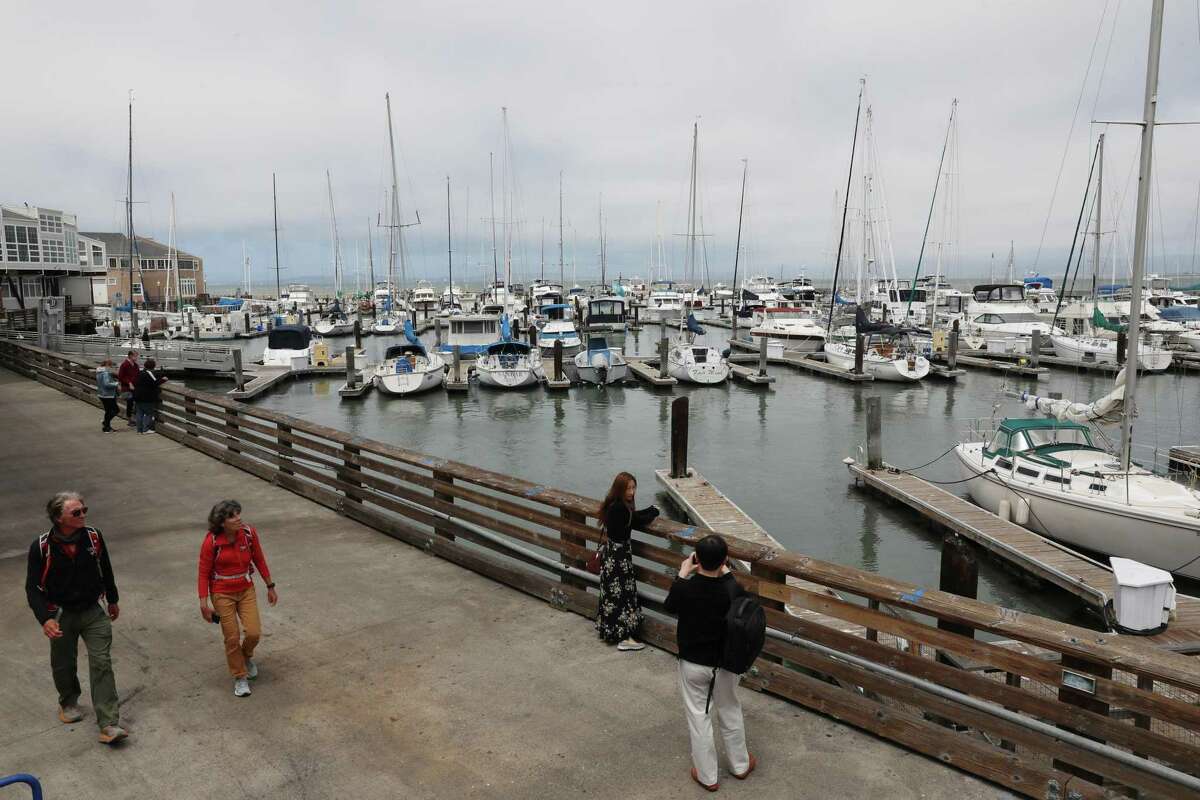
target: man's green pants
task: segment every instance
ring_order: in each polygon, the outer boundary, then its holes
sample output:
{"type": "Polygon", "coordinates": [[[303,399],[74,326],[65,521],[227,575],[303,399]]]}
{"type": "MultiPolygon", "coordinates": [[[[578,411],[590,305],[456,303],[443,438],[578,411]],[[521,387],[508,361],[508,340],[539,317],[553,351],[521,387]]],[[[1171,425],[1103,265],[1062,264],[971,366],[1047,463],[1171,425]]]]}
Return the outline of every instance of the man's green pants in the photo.
{"type": "Polygon", "coordinates": [[[63,635],[50,641],[51,664],[55,686],[58,692],[60,706],[75,705],[80,697],[81,689],[77,674],[77,660],[78,640],[82,638],[88,654],[91,697],[98,725],[102,728],[119,723],[118,699],[111,659],[112,627],[106,612],[98,603],[77,611],[63,610],[58,621],[63,635]]]}

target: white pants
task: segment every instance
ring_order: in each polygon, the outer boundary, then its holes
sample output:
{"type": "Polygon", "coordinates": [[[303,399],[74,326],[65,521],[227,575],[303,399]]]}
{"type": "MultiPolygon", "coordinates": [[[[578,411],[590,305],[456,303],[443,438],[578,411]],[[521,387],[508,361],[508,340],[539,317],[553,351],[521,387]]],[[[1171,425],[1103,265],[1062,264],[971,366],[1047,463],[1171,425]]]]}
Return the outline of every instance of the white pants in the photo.
{"type": "Polygon", "coordinates": [[[739,676],[718,668],[709,712],[704,711],[713,670],[710,667],[679,660],[679,681],[689,728],[692,758],[699,780],[706,785],[718,783],[718,760],[713,731],[712,714],[716,714],[718,727],[732,773],[743,774],[749,767],[749,758],[746,745],[742,710],[736,691],[739,676]]]}

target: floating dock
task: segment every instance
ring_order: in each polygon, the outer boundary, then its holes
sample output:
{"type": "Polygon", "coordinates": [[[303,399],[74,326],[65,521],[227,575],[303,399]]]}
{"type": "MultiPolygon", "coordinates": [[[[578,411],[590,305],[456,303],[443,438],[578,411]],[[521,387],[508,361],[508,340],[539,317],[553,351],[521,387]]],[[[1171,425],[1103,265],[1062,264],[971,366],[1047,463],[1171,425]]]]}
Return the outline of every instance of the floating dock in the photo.
{"type": "MultiPolygon", "coordinates": [[[[968,539],[1004,561],[1031,575],[1066,590],[1101,612],[1110,598],[1113,582],[1111,567],[1012,522],[1006,521],[966,500],[916,476],[887,468],[871,470],[855,461],[846,464],[855,482],[902,503],[923,516],[968,539]]],[[[1177,618],[1161,634],[1136,637],[1161,648],[1184,653],[1200,652],[1200,598],[1177,594],[1177,618]]]]}
{"type": "Polygon", "coordinates": [[[346,375],[345,365],[311,366],[296,370],[281,366],[251,365],[245,369],[245,375],[248,379],[240,391],[236,388],[229,390],[226,394],[229,398],[237,400],[247,400],[256,397],[276,385],[294,377],[333,375],[346,375]]]}
{"type": "Polygon", "coordinates": [[[1169,449],[1169,467],[1172,471],[1183,472],[1189,472],[1195,475],[1200,475],[1200,446],[1176,446],[1169,449]]]}
{"type": "Polygon", "coordinates": [[[651,366],[645,359],[626,356],[626,361],[630,370],[636,378],[653,386],[660,387],[669,387],[677,384],[677,380],[673,377],[661,377],[657,366],[651,366]]]}
{"type": "MultiPolygon", "coordinates": [[[[858,374],[842,369],[817,358],[815,354],[807,354],[785,351],[782,356],[768,356],[768,363],[788,366],[814,373],[853,382],[866,382],[873,381],[874,377],[868,373],[858,374]]],[[[759,349],[758,345],[739,339],[729,339],[731,349],[746,352],[758,353],[759,349]]]]}
{"type": "Polygon", "coordinates": [[[970,355],[965,355],[960,351],[956,359],[956,365],[992,371],[1001,372],[1007,375],[1013,375],[1032,378],[1036,380],[1040,380],[1049,375],[1049,369],[1045,367],[1035,367],[1019,364],[1013,361],[1007,361],[970,355]]]}

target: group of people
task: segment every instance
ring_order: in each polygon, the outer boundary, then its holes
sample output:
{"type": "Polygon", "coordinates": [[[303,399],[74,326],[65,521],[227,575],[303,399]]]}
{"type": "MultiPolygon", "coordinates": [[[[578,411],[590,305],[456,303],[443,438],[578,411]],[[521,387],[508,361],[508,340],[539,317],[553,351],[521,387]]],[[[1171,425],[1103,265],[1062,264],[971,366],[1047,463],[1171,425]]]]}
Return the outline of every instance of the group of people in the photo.
{"type": "Polygon", "coordinates": [[[102,432],[113,432],[111,421],[119,416],[117,401],[119,396],[125,399],[125,415],[128,426],[136,428],[139,434],[149,434],[155,431],[158,409],[161,402],[161,386],[168,380],[159,373],[155,359],[147,359],[144,365],[139,364],[139,352],[131,349],[114,374],[112,359],[104,359],[96,369],[96,383],[98,396],[104,408],[102,432]]]}
{"type": "MultiPolygon", "coordinates": [[[[720,536],[710,535],[698,540],[693,553],[683,560],[663,605],[677,616],[678,681],[688,723],[693,765],[690,778],[710,792],[719,790],[717,749],[714,741],[713,718],[715,714],[731,772],[738,780],[747,778],[757,765],[757,758],[747,751],[742,710],[736,691],[738,675],[722,667],[723,646],[728,632],[727,614],[738,597],[748,595],[736,581],[728,565],[728,545],[720,536]]],[[[639,651],[645,646],[635,638],[644,620],[637,587],[632,554],[631,530],[649,525],[660,513],[656,507],[636,508],[637,479],[627,471],[617,474],[598,513],[603,531],[598,611],[595,626],[599,638],[621,651],[639,651]]]]}
{"type": "MultiPolygon", "coordinates": [[[[58,697],[58,719],[65,724],[79,723],[85,715],[79,704],[81,693],[77,667],[78,641],[82,639],[87,651],[92,704],[102,743],[113,744],[128,737],[128,729],[121,725],[111,653],[112,625],[120,616],[119,595],[107,543],[99,529],[87,525],[88,506],[80,493],[67,491],[56,493],[45,506],[51,527],[31,543],[27,557],[26,599],[50,645],[51,672],[58,697]]],[[[241,506],[234,500],[222,500],[211,509],[199,556],[198,581],[200,611],[204,622],[220,623],[228,668],[234,680],[233,693],[240,698],[252,694],[248,683],[260,674],[253,656],[262,631],[253,576],[256,568],[267,588],[268,603],[275,606],[278,597],[256,529],[241,519],[241,506]]]]}

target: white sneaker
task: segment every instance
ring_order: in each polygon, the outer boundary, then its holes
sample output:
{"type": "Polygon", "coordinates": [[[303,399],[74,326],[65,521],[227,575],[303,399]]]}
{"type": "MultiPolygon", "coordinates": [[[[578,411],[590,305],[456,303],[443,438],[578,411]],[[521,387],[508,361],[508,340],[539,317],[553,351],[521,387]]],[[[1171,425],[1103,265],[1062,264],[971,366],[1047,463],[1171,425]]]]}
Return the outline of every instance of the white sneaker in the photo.
{"type": "Polygon", "coordinates": [[[233,692],[235,696],[240,697],[251,696],[251,690],[247,678],[239,678],[235,679],[233,692]]]}
{"type": "Polygon", "coordinates": [[[631,638],[621,641],[617,646],[618,651],[641,651],[646,645],[631,638]]]}
{"type": "Polygon", "coordinates": [[[246,659],[245,661],[248,674],[248,679],[253,680],[258,677],[259,671],[255,662],[251,659],[246,659]]]}

